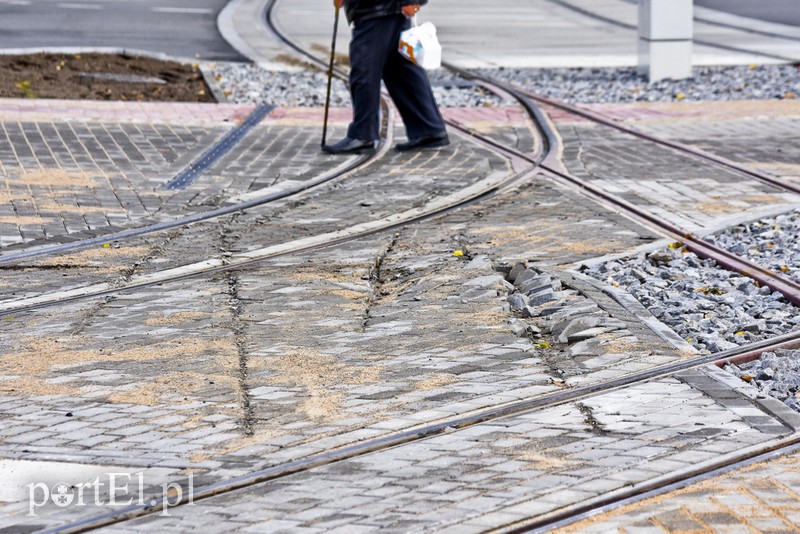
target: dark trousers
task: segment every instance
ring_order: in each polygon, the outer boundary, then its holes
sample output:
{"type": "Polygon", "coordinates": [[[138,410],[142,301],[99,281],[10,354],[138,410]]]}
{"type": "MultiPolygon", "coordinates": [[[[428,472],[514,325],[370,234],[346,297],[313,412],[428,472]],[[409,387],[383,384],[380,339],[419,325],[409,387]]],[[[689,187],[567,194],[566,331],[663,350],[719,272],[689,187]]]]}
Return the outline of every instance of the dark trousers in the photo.
{"type": "Polygon", "coordinates": [[[353,104],[353,121],[349,126],[347,136],[353,139],[366,140],[379,140],[379,135],[381,79],[383,80],[404,122],[408,139],[439,135],[445,132],[445,125],[437,106],[425,71],[400,55],[397,50],[401,32],[410,26],[410,20],[399,14],[356,21],[353,27],[350,48],[350,87],[353,104]]]}

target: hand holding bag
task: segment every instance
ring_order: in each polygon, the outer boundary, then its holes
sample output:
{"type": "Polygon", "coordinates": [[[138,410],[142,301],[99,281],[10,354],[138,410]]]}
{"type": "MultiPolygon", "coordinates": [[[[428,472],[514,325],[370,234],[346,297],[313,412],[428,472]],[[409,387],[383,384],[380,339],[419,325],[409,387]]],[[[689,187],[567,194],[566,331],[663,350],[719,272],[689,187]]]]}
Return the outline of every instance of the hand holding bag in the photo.
{"type": "Polygon", "coordinates": [[[398,49],[399,53],[417,65],[427,70],[435,69],[441,67],[441,59],[442,49],[437,37],[436,27],[430,22],[426,22],[421,25],[417,26],[416,15],[413,19],[413,27],[401,33],[398,49]]]}

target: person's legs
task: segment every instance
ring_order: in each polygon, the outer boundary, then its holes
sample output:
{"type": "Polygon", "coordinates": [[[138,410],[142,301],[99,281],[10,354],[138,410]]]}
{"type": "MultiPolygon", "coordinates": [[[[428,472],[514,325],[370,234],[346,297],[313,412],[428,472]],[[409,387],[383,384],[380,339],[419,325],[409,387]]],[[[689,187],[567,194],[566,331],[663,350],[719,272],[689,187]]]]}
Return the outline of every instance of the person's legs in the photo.
{"type": "Polygon", "coordinates": [[[442,137],[446,135],[445,125],[438,108],[425,70],[403,57],[397,50],[401,32],[410,26],[410,21],[401,15],[395,17],[391,41],[392,45],[391,49],[388,53],[383,73],[383,80],[403,120],[409,140],[416,140],[429,138],[442,137]]]}
{"type": "Polygon", "coordinates": [[[402,15],[391,15],[360,21],[354,24],[350,47],[350,88],[353,105],[353,119],[348,128],[346,138],[333,145],[327,145],[322,149],[331,153],[347,153],[372,148],[372,142],[380,139],[380,100],[381,78],[385,82],[390,94],[402,117],[410,141],[396,148],[404,150],[444,145],[448,143],[444,122],[438,109],[425,71],[401,56],[397,50],[401,32],[409,26],[409,21],[402,15]]]}
{"type": "Polygon", "coordinates": [[[380,17],[356,22],[353,28],[350,49],[350,88],[353,107],[353,120],[349,126],[347,136],[352,139],[377,141],[380,137],[380,103],[381,77],[387,57],[387,21],[392,17],[380,17]]]}

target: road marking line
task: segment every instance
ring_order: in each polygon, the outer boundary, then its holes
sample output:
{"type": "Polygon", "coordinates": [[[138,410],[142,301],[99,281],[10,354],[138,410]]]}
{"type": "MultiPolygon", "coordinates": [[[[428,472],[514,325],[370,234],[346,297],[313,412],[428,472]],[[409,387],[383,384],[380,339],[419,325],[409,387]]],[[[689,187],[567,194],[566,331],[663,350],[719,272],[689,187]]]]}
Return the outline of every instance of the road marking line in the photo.
{"type": "Polygon", "coordinates": [[[27,6],[31,4],[31,0],[0,0],[0,3],[10,5],[27,6]]]}
{"type": "Polygon", "coordinates": [[[166,13],[187,14],[213,14],[213,10],[209,8],[191,8],[169,7],[155,7],[150,10],[156,12],[166,13]]]}
{"type": "Polygon", "coordinates": [[[103,6],[98,4],[90,4],[68,3],[58,3],[57,7],[65,9],[95,10],[99,10],[103,9],[103,6]]]}

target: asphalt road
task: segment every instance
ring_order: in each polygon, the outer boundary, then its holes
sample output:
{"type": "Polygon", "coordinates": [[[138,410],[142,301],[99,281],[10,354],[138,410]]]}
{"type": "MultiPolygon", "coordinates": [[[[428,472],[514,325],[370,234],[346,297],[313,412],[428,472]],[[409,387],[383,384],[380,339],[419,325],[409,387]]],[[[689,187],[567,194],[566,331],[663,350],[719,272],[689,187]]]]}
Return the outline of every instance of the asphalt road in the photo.
{"type": "MultiPolygon", "coordinates": [[[[0,0],[0,49],[31,49],[81,47],[87,48],[102,47],[136,49],[182,57],[215,60],[245,60],[223,40],[216,27],[216,16],[228,0],[0,0]]],[[[763,20],[800,26],[800,0],[695,0],[696,5],[763,20]]]]}
{"type": "Polygon", "coordinates": [[[244,60],[241,56],[225,42],[217,30],[216,18],[219,11],[227,4],[226,0],[0,0],[0,49],[54,48],[73,47],[106,47],[136,49],[182,57],[215,60],[244,60]]]}
{"type": "Polygon", "coordinates": [[[800,26],[800,0],[695,0],[695,5],[714,9],[746,17],[795,26],[800,26]]]}

